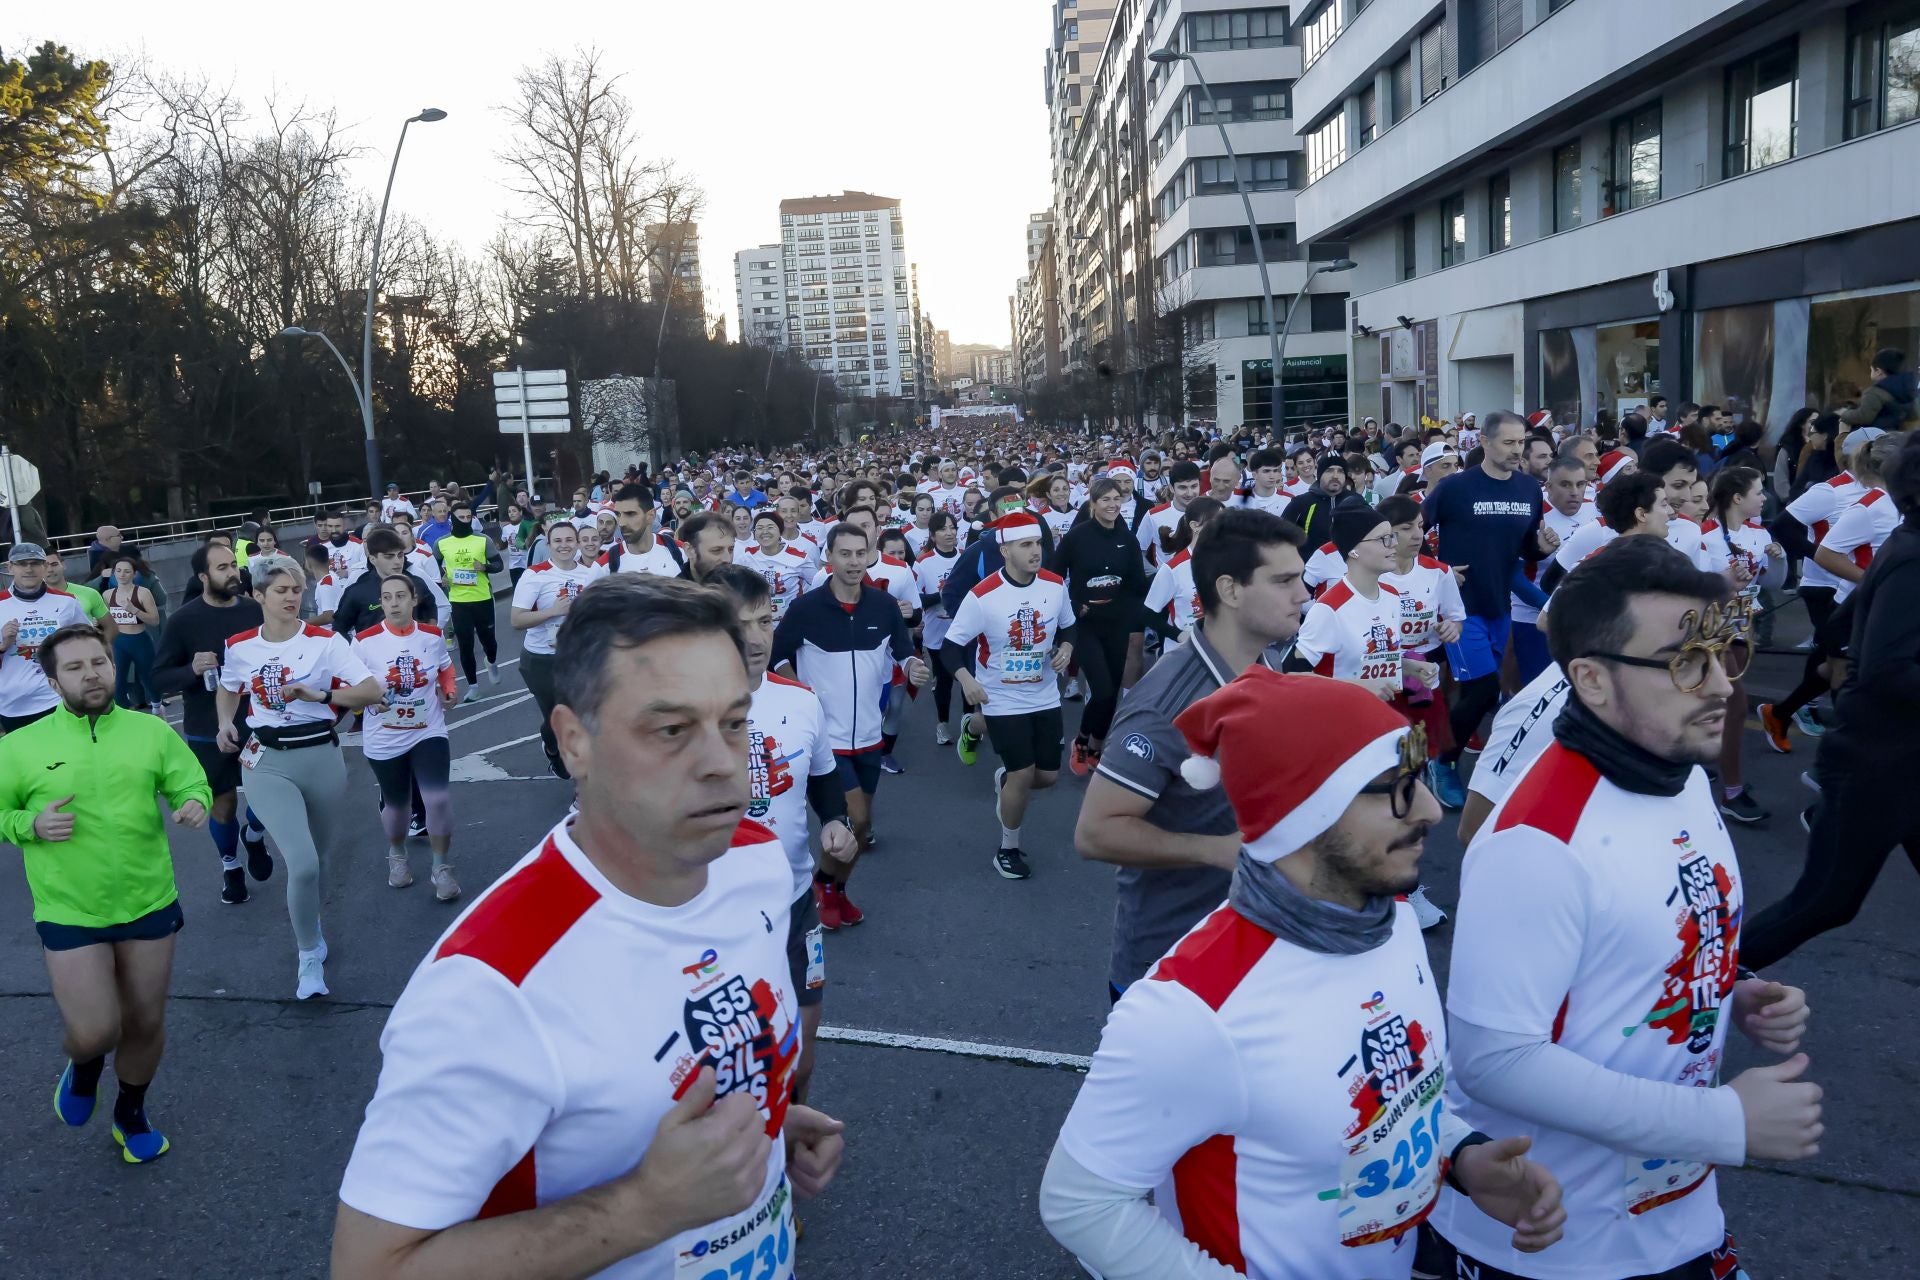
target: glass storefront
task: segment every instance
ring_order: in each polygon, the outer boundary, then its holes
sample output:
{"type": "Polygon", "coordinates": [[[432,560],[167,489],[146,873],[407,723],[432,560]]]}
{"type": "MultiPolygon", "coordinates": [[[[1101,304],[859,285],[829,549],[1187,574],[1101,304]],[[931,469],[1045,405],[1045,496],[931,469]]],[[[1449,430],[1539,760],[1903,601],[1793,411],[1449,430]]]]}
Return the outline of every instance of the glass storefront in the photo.
{"type": "Polygon", "coordinates": [[[1656,319],[1619,325],[1599,326],[1596,331],[1596,377],[1598,384],[1598,406],[1611,412],[1616,423],[1628,413],[1644,411],[1654,394],[1661,392],[1660,369],[1660,325],[1656,319]]]}
{"type": "Polygon", "coordinates": [[[1870,381],[1869,365],[1876,352],[1887,347],[1907,353],[1910,361],[1920,356],[1920,290],[1907,290],[1812,302],[1809,324],[1806,388],[1808,405],[1818,408],[1833,408],[1854,401],[1870,381]]]}
{"type": "Polygon", "coordinates": [[[1572,329],[1546,329],[1539,332],[1541,371],[1541,397],[1557,423],[1574,423],[1582,427],[1592,424],[1586,411],[1573,333],[1572,329]]]}
{"type": "Polygon", "coordinates": [[[1694,401],[1704,405],[1719,405],[1739,423],[1752,416],[1768,422],[1773,396],[1777,304],[1770,302],[1699,311],[1696,324],[1694,401]]]}
{"type": "MultiPolygon", "coordinates": [[[[1283,433],[1302,433],[1310,427],[1330,423],[1347,424],[1349,411],[1346,355],[1285,357],[1283,379],[1285,398],[1283,433]]],[[[1243,409],[1247,423],[1268,421],[1271,414],[1271,359],[1242,361],[1243,409]]]]}

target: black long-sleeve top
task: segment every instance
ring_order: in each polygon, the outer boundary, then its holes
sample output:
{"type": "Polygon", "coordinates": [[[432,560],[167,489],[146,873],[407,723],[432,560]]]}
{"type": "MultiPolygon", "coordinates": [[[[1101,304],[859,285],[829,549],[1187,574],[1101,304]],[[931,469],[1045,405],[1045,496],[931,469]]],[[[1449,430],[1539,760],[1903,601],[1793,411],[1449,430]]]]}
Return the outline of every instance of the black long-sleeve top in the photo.
{"type": "Polygon", "coordinates": [[[213,740],[219,729],[216,694],[206,689],[204,679],[191,668],[196,652],[211,652],[223,659],[228,638],[263,625],[262,607],[248,596],[238,596],[229,607],[209,606],[202,595],[194,595],[183,603],[164,623],[155,657],[153,676],[155,688],[165,696],[177,692],[183,695],[183,735],[189,739],[213,740]]]}
{"type": "Polygon", "coordinates": [[[1072,527],[1055,547],[1047,567],[1068,580],[1070,597],[1077,613],[1100,618],[1122,617],[1131,623],[1140,619],[1149,585],[1145,574],[1140,547],[1133,533],[1119,520],[1110,528],[1092,519],[1072,527]]]}
{"type": "Polygon", "coordinates": [[[1875,554],[1865,576],[1846,603],[1854,609],[1847,676],[1836,697],[1840,735],[1856,748],[1863,747],[1883,763],[1892,758],[1908,762],[1920,756],[1920,680],[1920,515],[1910,514],[1875,554]]]}

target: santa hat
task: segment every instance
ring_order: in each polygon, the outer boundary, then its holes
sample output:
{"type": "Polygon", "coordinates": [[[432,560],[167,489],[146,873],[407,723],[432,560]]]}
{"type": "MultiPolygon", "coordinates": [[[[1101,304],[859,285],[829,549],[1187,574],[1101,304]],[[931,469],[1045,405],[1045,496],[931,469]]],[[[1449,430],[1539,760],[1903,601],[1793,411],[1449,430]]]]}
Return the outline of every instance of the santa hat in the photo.
{"type": "Polygon", "coordinates": [[[1106,473],[1109,477],[1118,478],[1123,475],[1130,480],[1137,480],[1138,473],[1133,463],[1126,459],[1113,459],[1106,464],[1106,473]]]}
{"type": "Polygon", "coordinates": [[[1030,539],[1039,539],[1042,535],[1042,524],[1038,518],[1026,512],[1014,512],[999,518],[987,526],[997,532],[999,542],[1002,546],[1015,542],[1030,539]]]}
{"type": "Polygon", "coordinates": [[[1603,486],[1619,476],[1629,464],[1634,464],[1638,460],[1630,451],[1615,449],[1600,457],[1597,464],[1599,485],[1603,486]]]}
{"type": "Polygon", "coordinates": [[[1283,675],[1257,665],[1215,693],[1190,706],[1173,721],[1195,753],[1180,765],[1180,773],[1190,786],[1203,791],[1223,782],[1249,855],[1269,864],[1302,848],[1333,826],[1373,778],[1400,765],[1409,723],[1391,707],[1357,684],[1309,675],[1283,675]],[[1314,725],[1315,749],[1305,752],[1286,746],[1281,730],[1290,725],[1314,725]]]}
{"type": "Polygon", "coordinates": [[[1528,416],[1527,421],[1529,428],[1535,430],[1544,430],[1553,426],[1552,414],[1547,410],[1541,409],[1528,416]]]}

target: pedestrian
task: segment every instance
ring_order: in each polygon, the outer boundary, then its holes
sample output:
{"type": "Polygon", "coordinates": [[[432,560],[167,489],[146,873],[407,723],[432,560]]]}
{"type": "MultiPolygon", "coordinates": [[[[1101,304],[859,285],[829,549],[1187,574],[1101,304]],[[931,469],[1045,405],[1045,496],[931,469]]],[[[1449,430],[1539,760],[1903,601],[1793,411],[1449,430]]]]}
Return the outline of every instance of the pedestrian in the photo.
{"type": "Polygon", "coordinates": [[[1888,348],[1876,352],[1869,371],[1872,381],[1852,407],[1840,411],[1839,418],[1852,427],[1875,427],[1888,432],[1905,431],[1920,422],[1920,404],[1917,400],[1915,375],[1906,369],[1906,354],[1896,349],[1888,348]]]}
{"type": "Polygon", "coordinates": [[[36,647],[35,664],[58,700],[55,712],[0,739],[0,840],[20,847],[52,995],[60,1015],[67,1063],[55,1087],[54,1110],[69,1127],[83,1127],[92,1116],[109,1052],[119,1085],[110,1132],[126,1163],[145,1163],[166,1154],[171,1142],[148,1119],[145,1103],[165,1045],[164,1019],[176,934],[183,924],[166,833],[154,796],[163,796],[179,826],[204,826],[212,795],[188,747],[161,720],[115,707],[113,662],[101,635],[89,624],[62,625],[36,647]]]}
{"type": "MultiPolygon", "coordinates": [[[[0,593],[0,733],[10,733],[50,714],[61,702],[60,696],[36,664],[39,647],[61,628],[73,625],[93,625],[73,595],[47,585],[48,555],[37,543],[16,542],[8,551],[7,565],[11,578],[10,589],[0,593]]],[[[101,532],[116,532],[107,526],[101,532]]]]}
{"type": "Polygon", "coordinates": [[[117,679],[116,702],[126,708],[140,707],[157,716],[163,712],[161,696],[154,684],[155,635],[162,621],[151,593],[137,579],[152,572],[138,556],[125,552],[112,559],[109,568],[113,583],[105,600],[115,628],[112,650],[117,679]]]}
{"type": "MultiPolygon", "coordinates": [[[[1709,568],[1726,576],[1735,595],[1735,620],[1741,631],[1740,642],[1753,646],[1757,620],[1763,608],[1761,590],[1784,584],[1787,568],[1784,549],[1777,544],[1760,521],[1766,502],[1764,475],[1759,469],[1741,465],[1725,465],[1715,474],[1710,491],[1711,514],[1702,527],[1706,540],[1709,568]]],[[[1718,763],[1721,792],[1720,813],[1747,826],[1763,822],[1771,816],[1746,787],[1743,760],[1748,701],[1744,679],[1733,680],[1718,763]]]]}

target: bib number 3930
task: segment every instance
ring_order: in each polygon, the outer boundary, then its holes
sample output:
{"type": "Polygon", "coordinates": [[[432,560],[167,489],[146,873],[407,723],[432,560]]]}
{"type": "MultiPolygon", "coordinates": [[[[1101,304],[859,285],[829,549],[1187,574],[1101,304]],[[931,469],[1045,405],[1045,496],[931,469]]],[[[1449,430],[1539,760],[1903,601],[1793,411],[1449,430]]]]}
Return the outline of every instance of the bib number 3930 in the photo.
{"type": "Polygon", "coordinates": [[[676,1280],[792,1280],[794,1247],[791,1194],[787,1180],[783,1176],[769,1195],[740,1219],[699,1239],[680,1252],[674,1274],[676,1280]]]}

